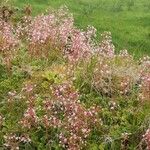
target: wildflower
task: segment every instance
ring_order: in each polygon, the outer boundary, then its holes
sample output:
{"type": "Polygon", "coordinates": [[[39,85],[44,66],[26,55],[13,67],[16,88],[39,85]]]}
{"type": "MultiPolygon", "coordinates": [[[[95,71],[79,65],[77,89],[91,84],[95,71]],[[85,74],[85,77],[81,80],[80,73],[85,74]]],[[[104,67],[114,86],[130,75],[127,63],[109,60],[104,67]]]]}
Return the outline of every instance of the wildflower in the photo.
{"type": "Polygon", "coordinates": [[[24,116],[21,120],[20,123],[22,126],[22,127],[30,129],[31,127],[36,126],[36,125],[38,122],[38,118],[35,112],[35,109],[30,107],[29,107],[24,114],[24,116]]]}
{"type": "Polygon", "coordinates": [[[53,92],[54,100],[48,100],[44,103],[45,107],[45,111],[46,113],[43,118],[43,125],[47,128],[48,126],[56,128],[58,128],[62,131],[60,135],[59,134],[60,143],[63,147],[69,150],[73,149],[75,150],[82,147],[86,142],[86,139],[89,135],[94,125],[98,124],[98,114],[99,110],[98,108],[94,106],[88,109],[87,109],[83,106],[82,105],[78,99],[79,97],[78,93],[71,87],[72,86],[67,84],[63,84],[53,88],[53,92]]]}
{"type": "Polygon", "coordinates": [[[31,141],[31,140],[28,135],[24,135],[18,136],[15,134],[12,133],[4,136],[5,141],[4,146],[11,149],[12,150],[19,150],[19,145],[21,142],[26,143],[32,142],[31,141]]]}
{"type": "Polygon", "coordinates": [[[102,42],[100,43],[99,50],[100,54],[102,54],[107,57],[113,57],[114,56],[115,48],[113,44],[112,43],[111,33],[109,32],[103,32],[105,33],[101,34],[102,38],[102,42]]]}
{"type": "Polygon", "coordinates": [[[0,50],[5,53],[6,52],[10,50],[11,50],[15,49],[16,45],[17,47],[18,41],[15,37],[13,30],[14,30],[12,26],[8,23],[1,20],[0,21],[0,50]]]}

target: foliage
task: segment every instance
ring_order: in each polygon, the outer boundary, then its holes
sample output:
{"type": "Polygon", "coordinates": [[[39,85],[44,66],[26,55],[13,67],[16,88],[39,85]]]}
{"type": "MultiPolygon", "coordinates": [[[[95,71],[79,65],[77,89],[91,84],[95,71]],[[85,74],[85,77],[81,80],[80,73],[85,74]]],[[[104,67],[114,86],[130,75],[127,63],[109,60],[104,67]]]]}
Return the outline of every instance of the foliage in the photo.
{"type": "MultiPolygon", "coordinates": [[[[14,5],[19,8],[23,7],[26,5],[31,4],[33,8],[33,15],[38,15],[36,14],[42,13],[46,10],[52,10],[52,7],[58,8],[62,5],[66,5],[74,15],[75,20],[75,24],[79,27],[85,29],[89,24],[95,27],[98,31],[98,33],[102,33],[104,31],[111,31],[113,38],[113,42],[116,48],[116,51],[119,51],[121,49],[128,49],[130,53],[134,54],[136,57],[140,57],[144,54],[150,54],[150,42],[149,38],[150,38],[149,34],[150,28],[149,23],[150,25],[150,10],[149,8],[150,4],[150,0],[80,0],[76,1],[72,0],[47,0],[43,1],[35,0],[15,0],[14,5]]],[[[99,34],[98,37],[99,39],[99,34]]]]}
{"type": "Polygon", "coordinates": [[[149,148],[150,102],[150,56],[146,56],[136,61],[133,56],[129,54],[127,50],[123,50],[117,53],[113,44],[110,32],[104,32],[101,36],[101,40],[96,40],[96,29],[92,26],[88,26],[86,30],[79,29],[74,24],[74,19],[66,7],[61,7],[60,9],[51,11],[44,14],[33,17],[28,13],[20,18],[16,15],[6,21],[5,19],[0,19],[0,25],[3,24],[0,29],[1,42],[0,45],[0,59],[1,63],[0,68],[0,145],[1,149],[9,149],[13,150],[20,149],[48,149],[63,149],[73,150],[86,149],[92,150],[127,149],[142,149],[149,148]]]}

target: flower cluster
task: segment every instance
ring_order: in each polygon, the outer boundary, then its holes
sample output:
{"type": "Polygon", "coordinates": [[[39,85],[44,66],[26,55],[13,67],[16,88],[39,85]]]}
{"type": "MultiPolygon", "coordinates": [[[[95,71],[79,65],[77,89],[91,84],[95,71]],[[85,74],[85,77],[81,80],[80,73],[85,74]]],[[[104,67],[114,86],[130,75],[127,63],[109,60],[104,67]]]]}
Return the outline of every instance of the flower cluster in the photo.
{"type": "MultiPolygon", "coordinates": [[[[112,58],[113,57],[106,57],[100,56],[98,57],[94,67],[93,66],[93,71],[91,83],[94,88],[103,94],[107,95],[122,94],[120,95],[129,94],[132,90],[132,89],[139,79],[138,66],[137,68],[136,64],[130,56],[126,54],[118,54],[120,55],[116,55],[112,58]]],[[[86,77],[87,73],[83,72],[84,76],[86,77]]]]}
{"type": "Polygon", "coordinates": [[[38,122],[38,116],[36,114],[34,106],[35,106],[35,99],[34,90],[36,86],[35,84],[30,83],[26,83],[22,89],[21,91],[22,93],[22,98],[26,100],[27,101],[25,101],[27,105],[27,109],[24,114],[23,118],[21,119],[20,124],[21,124],[23,128],[28,128],[29,130],[32,126],[36,126],[38,122]]]}
{"type": "Polygon", "coordinates": [[[111,85],[110,87],[111,81],[111,70],[110,66],[106,63],[105,62],[105,61],[100,60],[96,65],[94,71],[92,84],[95,88],[96,87],[97,90],[102,91],[102,93],[107,94],[107,93],[111,93],[111,85]]]}
{"type": "Polygon", "coordinates": [[[18,136],[15,134],[11,134],[13,133],[6,135],[4,136],[5,142],[4,146],[7,148],[11,149],[12,150],[19,150],[19,144],[22,143],[30,143],[31,141],[31,140],[28,135],[24,135],[18,136]]]}
{"type": "MultiPolygon", "coordinates": [[[[21,22],[17,25],[16,31],[15,31],[18,36],[18,38],[23,39],[27,39],[28,43],[28,49],[31,55],[48,57],[51,49],[58,49],[62,51],[60,52],[64,52],[65,56],[67,56],[69,60],[73,61],[77,61],[81,58],[83,59],[91,54],[95,51],[97,51],[101,54],[112,57],[114,54],[114,45],[112,44],[111,33],[109,32],[104,32],[102,35],[102,41],[99,45],[95,42],[94,38],[96,37],[96,29],[92,26],[88,26],[86,31],[81,30],[76,28],[74,25],[74,20],[72,14],[71,15],[66,7],[62,7],[57,11],[53,11],[49,13],[44,15],[44,14],[38,16],[34,18],[29,17],[31,16],[26,16],[22,18],[21,22]]],[[[14,38],[12,30],[9,26],[7,27],[3,26],[8,29],[5,31],[8,31],[5,38],[7,42],[2,42],[6,49],[14,47],[17,43],[16,39],[14,38]]]]}
{"type": "MultiPolygon", "coordinates": [[[[52,91],[51,99],[49,98],[45,100],[44,100],[43,104],[40,105],[40,109],[35,105],[36,101],[35,98],[36,92],[34,92],[36,88],[35,84],[33,84],[29,82],[25,84],[21,91],[22,102],[25,102],[27,107],[20,121],[19,122],[21,126],[21,128],[29,131],[32,129],[37,129],[41,126],[45,127],[46,131],[50,129],[57,129],[61,132],[58,133],[59,143],[61,146],[69,150],[77,150],[86,145],[86,140],[90,134],[93,128],[100,126],[101,120],[100,120],[98,115],[99,111],[100,110],[98,106],[93,106],[89,108],[87,108],[81,103],[79,99],[80,99],[79,93],[73,88],[71,84],[67,83],[58,84],[54,84],[51,89],[52,91]],[[37,114],[41,111],[42,111],[42,115],[38,116],[37,114]]],[[[17,138],[14,136],[13,135],[10,139],[12,138],[13,142],[15,143],[16,148],[17,148],[20,141],[20,140],[17,136],[18,141],[14,141],[17,138]]],[[[15,91],[13,92],[9,92],[9,96],[11,100],[12,99],[16,97],[17,93],[15,91]]],[[[7,144],[8,147],[13,143],[9,143],[9,139],[7,144]]]]}
{"type": "Polygon", "coordinates": [[[96,107],[86,108],[80,103],[78,93],[72,89],[72,87],[66,84],[61,85],[57,86],[59,87],[55,87],[53,92],[54,96],[54,100],[49,100],[45,101],[45,109],[46,115],[45,113],[43,124],[44,122],[44,126],[49,127],[47,126],[52,126],[61,130],[61,133],[59,134],[60,144],[65,148],[69,150],[77,150],[81,148],[82,146],[86,144],[86,138],[89,136],[91,129],[99,123],[98,114],[99,108],[96,107]]]}
{"type": "Polygon", "coordinates": [[[139,96],[141,96],[139,97],[143,100],[150,100],[150,74],[148,74],[143,76],[142,76],[141,80],[140,91],[141,91],[139,96]]]}
{"type": "Polygon", "coordinates": [[[16,32],[15,30],[17,38],[20,39],[25,40],[27,38],[29,31],[28,32],[29,28],[30,24],[31,24],[32,18],[31,16],[24,16],[21,20],[17,25],[16,32]]]}
{"type": "Polygon", "coordinates": [[[85,58],[90,54],[91,54],[92,51],[90,50],[92,50],[89,39],[88,40],[88,36],[91,34],[89,33],[88,33],[89,35],[86,35],[86,32],[81,31],[77,29],[74,29],[72,35],[70,37],[70,41],[71,39],[70,45],[65,51],[68,55],[69,60],[72,60],[77,61],[81,58],[85,58]]]}
{"type": "Polygon", "coordinates": [[[15,36],[13,27],[9,23],[2,20],[0,20],[0,52],[3,56],[3,63],[8,67],[6,68],[11,68],[11,62],[13,58],[14,52],[15,49],[18,44],[19,41],[18,40],[15,36]]]}
{"type": "Polygon", "coordinates": [[[15,97],[17,93],[16,91],[11,91],[9,92],[8,93],[8,102],[13,102],[15,97]]]}
{"type": "Polygon", "coordinates": [[[57,48],[62,49],[69,59],[69,60],[73,60],[77,61],[80,58],[82,58],[93,51],[94,47],[94,41],[92,40],[96,35],[96,30],[93,26],[88,26],[87,31],[83,31],[78,29],[73,26],[74,22],[72,15],[72,14],[68,13],[68,9],[65,7],[66,8],[61,8],[56,12],[51,13],[47,15],[41,15],[34,18],[29,27],[28,30],[30,44],[29,45],[29,50],[32,54],[36,55],[40,55],[42,53],[46,53],[46,57],[49,52],[49,50],[53,48],[57,48]]]}
{"type": "Polygon", "coordinates": [[[39,55],[42,53],[46,53],[43,55],[47,55],[48,54],[50,49],[55,48],[62,48],[66,45],[67,41],[68,38],[72,30],[73,26],[73,18],[71,14],[69,14],[67,8],[65,7],[66,8],[61,8],[56,12],[51,12],[50,14],[46,15],[41,15],[34,18],[31,22],[28,29],[29,41],[29,51],[32,53],[30,54],[39,55]]]}
{"type": "Polygon", "coordinates": [[[113,44],[112,43],[112,37],[110,32],[105,32],[100,36],[102,36],[102,40],[99,46],[99,52],[104,55],[108,57],[113,57],[115,53],[115,48],[113,44]]]}
{"type": "Polygon", "coordinates": [[[33,126],[37,125],[38,121],[38,118],[35,112],[35,109],[31,107],[29,107],[24,114],[24,117],[21,119],[20,124],[21,124],[23,128],[28,128],[29,129],[33,126]]]}
{"type": "Polygon", "coordinates": [[[6,52],[10,50],[13,50],[16,46],[18,44],[18,40],[16,38],[14,34],[14,30],[12,26],[8,23],[2,20],[0,20],[0,50],[5,53],[6,52]]]}

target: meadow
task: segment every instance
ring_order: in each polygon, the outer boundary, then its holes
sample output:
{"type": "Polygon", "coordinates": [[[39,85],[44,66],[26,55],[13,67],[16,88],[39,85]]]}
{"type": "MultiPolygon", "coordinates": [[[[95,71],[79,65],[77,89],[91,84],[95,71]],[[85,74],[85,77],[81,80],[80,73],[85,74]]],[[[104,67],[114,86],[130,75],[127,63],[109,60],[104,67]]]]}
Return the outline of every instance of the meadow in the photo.
{"type": "Polygon", "coordinates": [[[44,2],[40,0],[19,0],[11,1],[4,3],[1,0],[0,15],[0,150],[150,150],[150,62],[149,49],[150,45],[149,36],[149,0],[117,0],[111,1],[99,0],[80,0],[76,1],[66,0],[45,0],[44,2]]]}
{"type": "Polygon", "coordinates": [[[148,0],[80,0],[76,1],[72,0],[44,0],[44,2],[41,0],[25,0],[27,1],[21,0],[15,0],[16,2],[15,1],[16,6],[21,7],[22,7],[27,4],[31,4],[33,7],[34,14],[38,14],[43,12],[46,10],[44,9],[53,8],[58,8],[62,5],[66,5],[73,14],[75,18],[75,23],[78,27],[85,28],[86,28],[87,25],[91,25],[95,27],[98,31],[98,37],[104,31],[109,31],[112,33],[113,41],[115,45],[117,50],[123,49],[127,49],[136,56],[140,56],[143,54],[150,54],[150,1],[148,0]]]}

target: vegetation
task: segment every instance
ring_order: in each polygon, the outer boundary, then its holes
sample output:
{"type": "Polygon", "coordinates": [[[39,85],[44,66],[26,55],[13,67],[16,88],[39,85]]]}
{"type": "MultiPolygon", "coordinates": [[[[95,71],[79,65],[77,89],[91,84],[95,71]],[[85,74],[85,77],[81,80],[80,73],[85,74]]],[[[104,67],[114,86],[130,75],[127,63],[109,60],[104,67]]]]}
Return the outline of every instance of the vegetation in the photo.
{"type": "Polygon", "coordinates": [[[66,5],[73,14],[75,18],[75,24],[79,27],[85,29],[87,25],[91,25],[95,27],[98,31],[98,33],[102,33],[104,31],[110,31],[112,34],[114,44],[117,50],[123,49],[127,49],[136,56],[142,56],[142,54],[150,54],[150,0],[77,0],[79,1],[71,0],[44,0],[44,2],[39,0],[15,0],[15,5],[20,8],[28,4],[32,5],[34,14],[38,14],[45,11],[45,9],[58,8],[62,5],[66,5]]]}
{"type": "MultiPolygon", "coordinates": [[[[43,14],[36,15],[32,15],[32,8],[28,6],[21,10],[15,7],[5,6],[1,6],[0,21],[0,149],[21,150],[78,150],[82,149],[89,150],[141,150],[150,149],[150,57],[146,56],[136,59],[125,50],[116,51],[110,32],[102,32],[100,39],[97,35],[97,30],[92,26],[88,26],[81,30],[75,23],[73,16],[65,5],[57,9],[51,9],[43,14]]],[[[131,10],[130,6],[135,5],[131,0],[127,10],[131,10]]]]}

